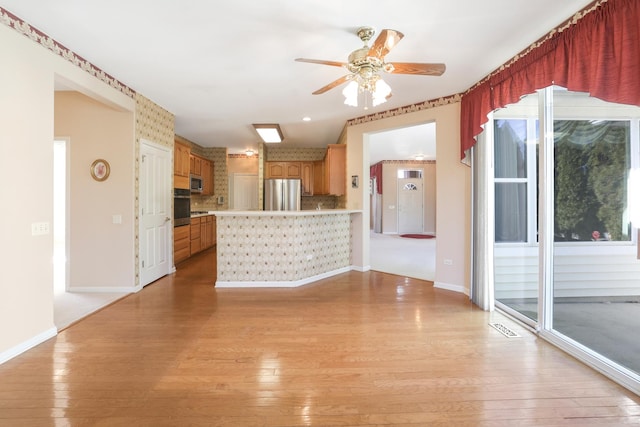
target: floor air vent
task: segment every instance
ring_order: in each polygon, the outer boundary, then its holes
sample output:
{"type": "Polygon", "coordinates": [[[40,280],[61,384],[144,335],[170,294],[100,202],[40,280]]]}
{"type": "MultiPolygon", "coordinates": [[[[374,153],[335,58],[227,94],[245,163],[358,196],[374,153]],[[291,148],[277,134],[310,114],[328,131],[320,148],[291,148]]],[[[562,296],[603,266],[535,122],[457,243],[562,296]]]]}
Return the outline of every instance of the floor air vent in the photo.
{"type": "Polygon", "coordinates": [[[491,326],[507,337],[510,338],[516,337],[520,337],[520,335],[519,335],[506,326],[500,323],[489,323],[490,327],[491,326]]]}

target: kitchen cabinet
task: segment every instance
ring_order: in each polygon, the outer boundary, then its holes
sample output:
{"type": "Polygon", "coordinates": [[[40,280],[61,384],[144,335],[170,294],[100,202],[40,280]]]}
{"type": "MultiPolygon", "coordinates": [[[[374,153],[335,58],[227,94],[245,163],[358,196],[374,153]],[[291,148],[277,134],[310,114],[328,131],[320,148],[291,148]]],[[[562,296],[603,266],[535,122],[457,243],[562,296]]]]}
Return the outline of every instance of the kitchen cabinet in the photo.
{"type": "Polygon", "coordinates": [[[197,217],[195,218],[191,218],[190,231],[190,254],[191,256],[201,251],[202,250],[201,239],[201,217],[197,217]]]}
{"type": "Polygon", "coordinates": [[[324,160],[319,161],[313,161],[313,182],[312,195],[325,195],[327,194],[324,188],[324,175],[325,167],[324,160]]]}
{"type": "Polygon", "coordinates": [[[190,157],[190,166],[189,170],[191,175],[202,176],[202,158],[198,156],[191,154],[190,157]]]}
{"type": "Polygon", "coordinates": [[[216,223],[216,219],[214,215],[209,215],[205,217],[202,217],[201,222],[202,246],[202,250],[207,249],[215,245],[216,230],[215,229],[216,223]]]}
{"type": "Polygon", "coordinates": [[[301,196],[309,196],[313,195],[314,173],[314,162],[301,162],[301,196]]]}
{"type": "Polygon", "coordinates": [[[346,188],[346,144],[329,144],[327,150],[324,162],[324,191],[330,195],[341,196],[345,194],[346,188]]]}
{"type": "Polygon", "coordinates": [[[190,257],[190,225],[184,225],[182,226],[174,227],[174,265],[190,257]]]}
{"type": "Polygon", "coordinates": [[[190,147],[177,141],[174,141],[174,188],[189,189],[190,187],[189,175],[190,171],[190,147]]]}
{"type": "Polygon", "coordinates": [[[203,188],[202,195],[214,195],[214,183],[213,162],[210,160],[191,153],[189,161],[189,170],[191,175],[199,176],[202,180],[203,188]]]}
{"type": "Polygon", "coordinates": [[[266,162],[266,178],[296,178],[301,179],[301,162],[266,162]]]}
{"type": "Polygon", "coordinates": [[[214,175],[213,162],[207,159],[202,158],[201,161],[201,175],[203,184],[203,188],[202,195],[214,195],[214,175]]]}
{"type": "Polygon", "coordinates": [[[213,247],[216,243],[216,239],[217,235],[216,230],[216,217],[213,215],[204,215],[202,216],[192,217],[190,227],[190,250],[189,255],[192,256],[200,252],[213,247]]]}

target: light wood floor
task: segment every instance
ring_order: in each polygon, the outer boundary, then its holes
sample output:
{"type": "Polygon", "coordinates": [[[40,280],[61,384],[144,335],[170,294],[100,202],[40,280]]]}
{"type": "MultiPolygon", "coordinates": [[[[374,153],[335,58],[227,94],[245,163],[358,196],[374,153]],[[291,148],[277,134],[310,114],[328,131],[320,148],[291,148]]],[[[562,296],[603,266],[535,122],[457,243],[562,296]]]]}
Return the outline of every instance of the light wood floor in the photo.
{"type": "Polygon", "coordinates": [[[506,319],[498,319],[523,336],[509,339],[487,325],[499,315],[486,313],[472,306],[465,295],[432,288],[432,283],[380,273],[347,273],[296,289],[214,289],[214,254],[211,250],[180,265],[177,273],[158,281],[75,324],[43,344],[0,366],[0,426],[463,426],[554,426],[611,425],[640,423],[640,399],[506,319]]]}

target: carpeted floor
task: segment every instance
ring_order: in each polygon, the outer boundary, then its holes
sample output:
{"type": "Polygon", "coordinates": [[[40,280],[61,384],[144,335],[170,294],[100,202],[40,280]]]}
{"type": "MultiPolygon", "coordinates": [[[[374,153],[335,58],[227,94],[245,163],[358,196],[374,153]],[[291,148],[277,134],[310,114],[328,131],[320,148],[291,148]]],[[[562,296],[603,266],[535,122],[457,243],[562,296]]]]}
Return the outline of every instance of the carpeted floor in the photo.
{"type": "Polygon", "coordinates": [[[423,239],[403,238],[396,234],[384,234],[370,232],[370,265],[372,270],[431,281],[435,281],[435,261],[436,239],[423,239]]]}
{"type": "Polygon", "coordinates": [[[58,330],[64,329],[77,321],[98,310],[127,295],[126,293],[84,293],[62,292],[54,294],[54,324],[58,330]]]}

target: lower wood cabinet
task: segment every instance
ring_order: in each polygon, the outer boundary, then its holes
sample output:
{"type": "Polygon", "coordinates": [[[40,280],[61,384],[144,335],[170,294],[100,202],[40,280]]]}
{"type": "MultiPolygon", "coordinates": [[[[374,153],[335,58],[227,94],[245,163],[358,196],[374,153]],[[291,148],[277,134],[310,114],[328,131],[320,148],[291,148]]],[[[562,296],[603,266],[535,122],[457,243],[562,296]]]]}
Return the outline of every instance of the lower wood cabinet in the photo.
{"type": "Polygon", "coordinates": [[[207,215],[191,218],[190,225],[174,227],[174,265],[197,253],[210,248],[216,245],[217,234],[216,225],[216,217],[213,215],[207,215]]]}
{"type": "Polygon", "coordinates": [[[216,244],[216,219],[214,215],[206,215],[198,217],[191,218],[190,245],[190,256],[212,247],[216,244]]]}
{"type": "Polygon", "coordinates": [[[196,218],[192,218],[190,226],[191,226],[190,235],[190,255],[194,255],[202,250],[201,239],[201,216],[196,218]]]}
{"type": "Polygon", "coordinates": [[[204,217],[201,218],[201,240],[202,250],[210,248],[216,244],[216,217],[212,215],[204,217]]]}
{"type": "Polygon", "coordinates": [[[184,225],[182,226],[174,227],[174,264],[189,258],[190,254],[190,225],[184,225]]]}

